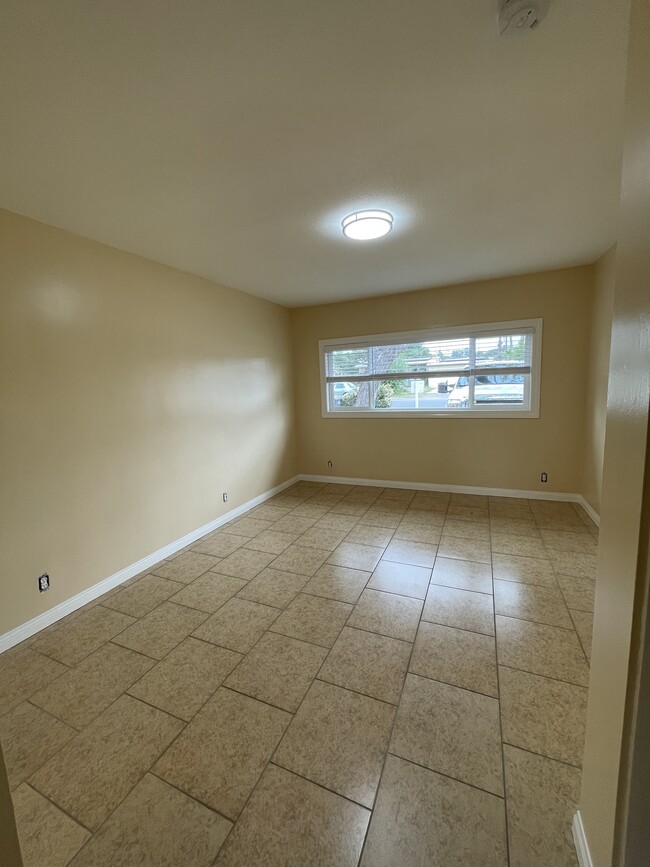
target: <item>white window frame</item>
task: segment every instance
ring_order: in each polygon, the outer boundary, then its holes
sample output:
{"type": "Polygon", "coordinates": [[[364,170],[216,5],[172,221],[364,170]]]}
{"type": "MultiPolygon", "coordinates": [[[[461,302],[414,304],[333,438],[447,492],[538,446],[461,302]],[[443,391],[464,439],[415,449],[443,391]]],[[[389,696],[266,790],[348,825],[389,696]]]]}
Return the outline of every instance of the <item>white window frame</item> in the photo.
{"type": "MultiPolygon", "coordinates": [[[[540,418],[542,344],[543,319],[532,319],[434,328],[405,332],[398,332],[319,340],[321,403],[322,418],[382,418],[466,418],[540,418]],[[389,409],[359,410],[353,408],[329,410],[325,357],[331,347],[342,347],[349,344],[374,346],[397,343],[419,342],[457,338],[461,336],[479,337],[494,334],[517,333],[518,329],[532,330],[533,345],[530,375],[530,403],[528,409],[514,409],[483,407],[470,410],[462,408],[416,409],[394,411],[389,409]]],[[[429,370],[426,378],[434,378],[429,370]]],[[[345,377],[346,381],[353,381],[354,377],[345,377]]],[[[409,378],[418,378],[412,374],[409,378]]]]}

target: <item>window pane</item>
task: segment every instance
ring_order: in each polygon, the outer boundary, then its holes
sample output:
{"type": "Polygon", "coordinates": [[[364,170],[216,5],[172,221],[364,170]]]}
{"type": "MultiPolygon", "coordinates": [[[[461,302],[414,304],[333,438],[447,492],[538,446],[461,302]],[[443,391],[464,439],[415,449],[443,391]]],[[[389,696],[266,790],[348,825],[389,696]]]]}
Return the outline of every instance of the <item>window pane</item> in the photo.
{"type": "Polygon", "coordinates": [[[501,406],[520,407],[524,406],[525,382],[529,379],[529,375],[518,374],[492,375],[483,375],[479,374],[475,377],[474,394],[474,403],[478,406],[501,406]]]}
{"type": "Polygon", "coordinates": [[[337,350],[327,353],[326,359],[327,363],[327,376],[340,376],[367,375],[370,371],[370,352],[369,348],[359,348],[361,349],[337,350]]]}
{"type": "Polygon", "coordinates": [[[471,348],[471,339],[466,337],[432,341],[426,341],[425,345],[431,357],[426,368],[437,376],[444,376],[445,371],[452,370],[461,370],[469,367],[471,348]]]}
{"type": "Polygon", "coordinates": [[[529,335],[495,335],[476,339],[476,367],[511,366],[529,366],[531,362],[532,341],[529,335]]]}
{"type": "Polygon", "coordinates": [[[408,373],[411,369],[426,370],[430,359],[430,354],[427,348],[422,343],[404,343],[372,347],[372,369],[374,373],[408,373]]]}
{"type": "Polygon", "coordinates": [[[353,409],[365,410],[369,409],[369,393],[368,383],[337,382],[329,384],[328,388],[329,408],[332,410],[355,410],[353,409]]]}

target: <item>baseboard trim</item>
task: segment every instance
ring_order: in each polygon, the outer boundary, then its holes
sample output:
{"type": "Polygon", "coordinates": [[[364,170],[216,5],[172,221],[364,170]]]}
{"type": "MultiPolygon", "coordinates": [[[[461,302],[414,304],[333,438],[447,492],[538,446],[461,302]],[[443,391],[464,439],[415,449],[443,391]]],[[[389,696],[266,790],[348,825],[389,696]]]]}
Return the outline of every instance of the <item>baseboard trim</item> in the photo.
{"type": "Polygon", "coordinates": [[[588,845],[584,827],[579,809],[574,815],[572,826],[572,832],[576,850],[577,857],[580,867],[594,867],[588,845]]]}
{"type": "Polygon", "coordinates": [[[589,516],[594,523],[598,526],[600,525],[600,516],[582,495],[577,495],[577,499],[576,501],[585,511],[589,516]]]}
{"type": "Polygon", "coordinates": [[[93,585],[87,589],[21,625],[0,636],[0,653],[16,645],[128,580],[207,534],[274,496],[297,482],[301,477],[295,476],[222,515],[205,525],[172,542],[93,585]]]}
{"type": "Polygon", "coordinates": [[[470,494],[544,500],[552,500],[579,503],[590,515],[598,517],[580,494],[563,492],[525,490],[474,486],[454,485],[406,481],[381,480],[357,478],[337,477],[321,475],[299,474],[299,480],[366,486],[377,486],[391,488],[409,488],[415,490],[470,494]]]}

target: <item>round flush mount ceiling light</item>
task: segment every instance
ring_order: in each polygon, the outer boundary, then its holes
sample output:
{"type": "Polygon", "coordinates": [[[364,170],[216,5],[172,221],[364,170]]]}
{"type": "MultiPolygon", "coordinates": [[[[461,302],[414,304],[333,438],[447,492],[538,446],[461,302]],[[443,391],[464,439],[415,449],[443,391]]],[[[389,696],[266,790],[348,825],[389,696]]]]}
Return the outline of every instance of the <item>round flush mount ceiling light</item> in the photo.
{"type": "Polygon", "coordinates": [[[347,215],[342,222],[342,231],[345,236],[353,240],[370,240],[382,237],[391,231],[393,224],[393,217],[389,212],[381,210],[364,210],[347,215]]]}

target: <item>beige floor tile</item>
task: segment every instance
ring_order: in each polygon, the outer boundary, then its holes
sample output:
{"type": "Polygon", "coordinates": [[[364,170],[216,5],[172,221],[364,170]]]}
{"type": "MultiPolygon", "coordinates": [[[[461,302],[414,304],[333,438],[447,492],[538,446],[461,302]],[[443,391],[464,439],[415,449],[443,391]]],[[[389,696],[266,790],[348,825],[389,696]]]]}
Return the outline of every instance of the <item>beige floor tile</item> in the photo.
{"type": "MultiPolygon", "coordinates": [[[[541,510],[532,503],[531,507],[534,515],[535,521],[539,529],[544,529],[568,532],[580,532],[589,533],[588,529],[571,508],[565,512],[541,510]]],[[[570,507],[572,504],[563,504],[570,507]]]]}
{"type": "Polygon", "coordinates": [[[387,547],[383,555],[384,560],[432,569],[438,546],[425,543],[402,540],[393,540],[387,547]]]}
{"type": "Polygon", "coordinates": [[[371,575],[369,572],[324,564],[304,587],[304,592],[319,596],[353,604],[357,602],[371,575]]]}
{"type": "Polygon", "coordinates": [[[100,826],[151,765],[181,731],[183,724],[178,720],[127,695],[123,695],[53,757],[31,778],[30,783],[39,791],[88,828],[94,830],[100,826]]]}
{"type": "Polygon", "coordinates": [[[264,520],[258,517],[250,517],[246,515],[229,523],[229,525],[235,534],[243,536],[253,537],[272,526],[272,521],[264,520]]]}
{"type": "Polygon", "coordinates": [[[409,488],[387,487],[382,490],[379,499],[387,499],[399,502],[406,503],[410,503],[416,494],[416,490],[409,488]]]}
{"type": "Polygon", "coordinates": [[[279,571],[284,571],[301,574],[309,577],[313,576],[320,566],[323,564],[330,554],[330,550],[323,550],[311,547],[306,547],[296,544],[286,549],[273,563],[273,568],[279,571]]]}
{"type": "Polygon", "coordinates": [[[411,503],[411,508],[430,509],[436,511],[446,511],[451,499],[451,494],[439,491],[421,491],[416,493],[411,503]]]}
{"type": "Polygon", "coordinates": [[[102,606],[97,606],[77,616],[35,642],[33,648],[69,666],[73,666],[111,639],[136,622],[132,617],[106,608],[102,606]]]}
{"type": "Polygon", "coordinates": [[[194,632],[195,637],[221,646],[240,653],[247,653],[280,614],[280,609],[238,598],[232,598],[194,632]]]}
{"type": "Polygon", "coordinates": [[[244,599],[283,609],[287,607],[292,600],[300,591],[308,581],[308,577],[295,573],[278,571],[272,568],[267,568],[241,589],[238,595],[244,599]]]}
{"type": "Polygon", "coordinates": [[[269,765],[219,855],[215,867],[251,867],[256,864],[269,867],[356,867],[360,856],[370,814],[368,810],[281,768],[269,765]]]}
{"type": "Polygon", "coordinates": [[[14,788],[27,779],[76,734],[75,730],[43,710],[25,701],[0,719],[0,735],[10,788],[14,788]]]}
{"type": "Polygon", "coordinates": [[[587,698],[587,689],[579,686],[500,666],[499,671],[502,725],[504,742],[575,765],[581,765],[584,747],[587,698]]]}
{"type": "Polygon", "coordinates": [[[540,538],[540,532],[535,524],[531,514],[530,520],[512,517],[502,516],[498,514],[494,517],[491,512],[490,523],[490,527],[493,532],[522,536],[530,536],[534,538],[540,538]]]}
{"type": "Polygon", "coordinates": [[[493,637],[450,627],[421,621],[418,631],[410,664],[409,671],[419,675],[498,698],[495,642],[493,637]]]}
{"type": "Polygon", "coordinates": [[[153,773],[231,819],[236,819],[257,782],[291,719],[290,714],[244,695],[221,687],[154,766],[153,773]]]}
{"type": "Polygon", "coordinates": [[[430,867],[507,867],[505,812],[502,799],[389,754],[384,769],[360,867],[389,867],[419,865],[430,867]]]}
{"type": "Polygon", "coordinates": [[[230,822],[156,777],[148,774],[138,784],[74,860],[71,867],[158,867],[165,865],[172,867],[210,867],[232,826],[230,822]]]}
{"type": "Polygon", "coordinates": [[[450,495],[450,505],[460,505],[484,510],[488,510],[489,499],[487,495],[481,495],[455,492],[450,495]]]}
{"type": "Polygon", "coordinates": [[[314,524],[314,528],[323,528],[349,532],[359,523],[359,519],[361,512],[357,515],[352,513],[340,513],[338,510],[339,506],[335,506],[333,510],[327,513],[314,524]]]}
{"type": "Polygon", "coordinates": [[[209,613],[214,613],[233,596],[246,586],[247,582],[239,578],[208,572],[183,587],[168,601],[181,605],[209,613]]]}
{"type": "Polygon", "coordinates": [[[495,553],[493,557],[493,574],[495,580],[504,580],[521,583],[557,588],[557,583],[552,565],[548,560],[531,558],[495,553]]]}
{"type": "Polygon", "coordinates": [[[68,671],[66,666],[47,656],[42,655],[28,646],[15,648],[0,655],[0,717],[68,671]]]}
{"type": "Polygon", "coordinates": [[[498,701],[487,696],[410,674],[407,676],[398,711],[390,747],[391,753],[497,795],[503,796],[501,744],[498,701]]]}
{"type": "Polygon", "coordinates": [[[494,580],[494,598],[495,612],[501,615],[572,629],[572,623],[562,593],[557,589],[508,581],[494,580]]]}
{"type": "Polygon", "coordinates": [[[492,594],[492,571],[490,565],[466,560],[448,559],[438,556],[434,565],[430,583],[472,591],[492,594]]]}
{"type": "Polygon", "coordinates": [[[361,630],[344,627],[318,674],[320,679],[392,704],[398,704],[412,649],[411,643],[361,630]]]}
{"type": "Polygon", "coordinates": [[[168,602],[164,602],[157,608],[113,639],[115,643],[156,659],[162,658],[210,616],[205,612],[168,602]]]}
{"type": "Polygon", "coordinates": [[[470,539],[464,539],[457,537],[443,536],[438,547],[438,556],[442,558],[476,562],[490,565],[491,561],[491,550],[488,542],[474,541],[470,539]]]}
{"type": "Polygon", "coordinates": [[[593,554],[597,551],[597,541],[592,537],[590,533],[579,532],[579,533],[556,530],[548,530],[542,529],[541,536],[547,548],[558,551],[564,551],[578,553],[582,552],[593,554]]]}
{"type": "Polygon", "coordinates": [[[290,512],[290,508],[285,506],[269,505],[265,503],[249,511],[249,516],[275,522],[290,512]]]}
{"type": "Polygon", "coordinates": [[[426,509],[409,508],[403,516],[399,526],[401,528],[409,527],[414,528],[428,529],[431,533],[441,533],[445,520],[446,513],[444,510],[439,512],[426,509]]]}
{"type": "Polygon", "coordinates": [[[192,550],[182,553],[174,559],[160,567],[156,568],[156,574],[162,577],[183,583],[189,583],[218,564],[218,558],[192,550]]]}
{"type": "Polygon", "coordinates": [[[395,530],[393,538],[396,540],[419,542],[431,545],[438,545],[442,531],[442,522],[440,527],[432,527],[425,524],[415,523],[406,520],[401,522],[397,529],[395,530]]]}
{"type": "Polygon", "coordinates": [[[76,729],[82,729],[104,710],[154,665],[154,661],[148,657],[112,643],[108,643],[85,659],[75,668],[68,671],[49,686],[32,696],[31,702],[76,729]]]}
{"type": "Polygon", "coordinates": [[[395,708],[391,705],[328,683],[315,681],[304,699],[273,757],[275,763],[371,809],[378,784],[395,714],[395,708]]]}
{"type": "Polygon", "coordinates": [[[581,578],[573,576],[557,574],[557,580],[567,605],[570,608],[587,612],[594,612],[596,583],[594,579],[588,578],[581,578]]]}
{"type": "Polygon", "coordinates": [[[475,522],[454,518],[447,518],[444,524],[442,534],[444,536],[458,537],[470,539],[474,541],[490,541],[490,525],[483,522],[475,522]]]}
{"type": "Polygon", "coordinates": [[[464,520],[480,523],[489,523],[489,514],[487,508],[478,508],[470,506],[456,504],[450,503],[446,514],[448,518],[464,520]]]}
{"type": "Polygon", "coordinates": [[[592,637],[593,629],[593,613],[576,610],[571,610],[570,614],[584,651],[589,661],[591,660],[592,637]]]}
{"type": "Polygon", "coordinates": [[[226,686],[293,713],[297,710],[327,654],[327,649],[275,633],[267,632],[226,681],[226,686]]]}
{"type": "Polygon", "coordinates": [[[363,525],[357,525],[349,532],[345,538],[345,542],[361,544],[369,546],[384,547],[388,545],[394,533],[392,529],[363,525]]]}
{"type": "Polygon", "coordinates": [[[313,548],[331,552],[346,538],[347,531],[342,529],[337,529],[322,527],[315,525],[300,536],[298,542],[300,546],[313,548]]]}
{"type": "Polygon", "coordinates": [[[13,805],[23,861],[23,867],[65,867],[89,838],[90,833],[79,825],[40,794],[23,782],[13,793],[13,805]]]}
{"type": "Polygon", "coordinates": [[[272,529],[268,529],[263,531],[248,541],[245,547],[250,549],[257,550],[278,555],[296,541],[298,537],[295,533],[285,533],[272,529]]]}
{"type": "Polygon", "coordinates": [[[270,628],[273,631],[301,640],[328,647],[332,646],[339,634],[353,608],[352,604],[301,593],[296,597],[270,628]]]}
{"type": "Polygon", "coordinates": [[[339,516],[346,516],[357,519],[355,523],[369,510],[370,503],[364,502],[353,501],[345,497],[334,506],[328,515],[332,517],[339,516]]]}
{"type": "Polygon", "coordinates": [[[219,574],[227,575],[247,581],[252,579],[258,574],[275,559],[275,555],[261,551],[257,551],[246,548],[240,548],[214,566],[213,571],[219,574]]]}
{"type": "Polygon", "coordinates": [[[193,551],[219,558],[223,558],[228,556],[238,549],[242,547],[249,541],[249,537],[241,535],[226,533],[220,530],[200,540],[193,547],[193,551]]]}
{"type": "Polygon", "coordinates": [[[348,620],[347,625],[353,627],[408,641],[414,641],[423,604],[421,600],[373,590],[365,589],[348,620]]]}
{"type": "Polygon", "coordinates": [[[274,523],[273,530],[283,532],[299,535],[305,532],[317,522],[318,518],[308,518],[295,515],[292,512],[274,523]]]}
{"type": "Polygon", "coordinates": [[[494,621],[493,600],[491,595],[458,589],[430,583],[428,590],[422,615],[422,620],[489,635],[495,635],[494,621]]]}
{"type": "Polygon", "coordinates": [[[505,745],[504,750],[510,856],[510,867],[578,867],[571,831],[571,825],[580,793],[580,773],[579,769],[505,745]]]}
{"type": "Polygon", "coordinates": [[[329,557],[327,561],[330,565],[335,565],[367,571],[371,571],[375,568],[385,550],[381,547],[362,545],[354,543],[342,542],[329,557]]]}
{"type": "Polygon", "coordinates": [[[588,686],[589,670],[577,634],[570,630],[496,615],[498,660],[500,664],[552,678],[584,686],[588,686]]]}
{"type": "Polygon", "coordinates": [[[315,518],[317,520],[324,516],[334,504],[339,501],[337,497],[334,502],[326,503],[315,503],[311,498],[303,503],[302,503],[293,510],[292,514],[301,517],[315,518]]]}
{"type": "Polygon", "coordinates": [[[541,539],[528,536],[493,531],[491,534],[491,547],[493,552],[531,558],[547,559],[547,550],[541,539]]]}
{"type": "Polygon", "coordinates": [[[380,496],[372,505],[369,510],[369,512],[377,513],[380,512],[384,512],[395,515],[402,515],[407,511],[408,503],[380,496]]]}
{"type": "Polygon", "coordinates": [[[136,618],[143,617],[162,602],[178,592],[182,585],[177,582],[151,574],[147,574],[135,583],[118,591],[102,603],[105,607],[118,611],[136,618]]]}
{"type": "Polygon", "coordinates": [[[325,507],[327,509],[331,508],[343,499],[344,493],[327,491],[324,489],[313,494],[300,508],[309,508],[315,506],[325,507]]]}
{"type": "Polygon", "coordinates": [[[184,720],[190,720],[216,690],[242,658],[241,654],[189,637],[182,642],[129,689],[129,694],[184,720]]]}
{"type": "Polygon", "coordinates": [[[376,568],[367,586],[372,589],[381,590],[400,595],[424,599],[426,595],[432,569],[382,559],[376,568]]]}
{"type": "Polygon", "coordinates": [[[402,513],[394,513],[382,511],[371,511],[370,509],[364,513],[359,522],[360,525],[367,526],[382,527],[388,529],[395,529],[400,525],[402,518],[402,513]]]}

